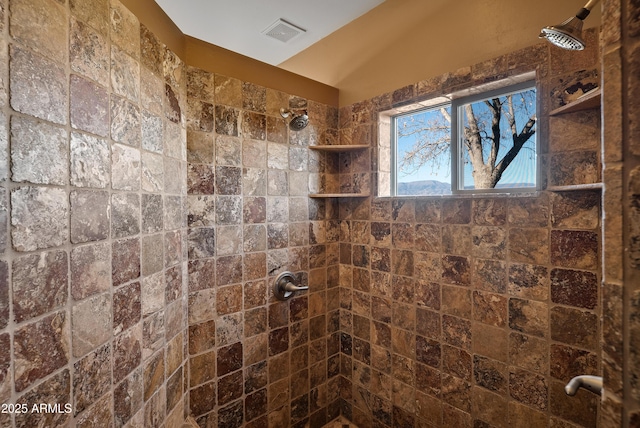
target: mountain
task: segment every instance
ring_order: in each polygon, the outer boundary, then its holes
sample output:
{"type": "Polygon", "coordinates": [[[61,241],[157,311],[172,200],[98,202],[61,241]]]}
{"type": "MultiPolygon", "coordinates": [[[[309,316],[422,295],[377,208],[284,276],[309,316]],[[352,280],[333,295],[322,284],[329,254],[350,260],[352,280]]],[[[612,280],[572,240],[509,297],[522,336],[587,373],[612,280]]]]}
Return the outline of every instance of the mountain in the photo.
{"type": "MultiPolygon", "coordinates": [[[[435,180],[421,180],[423,181],[401,182],[397,183],[397,194],[400,195],[416,196],[425,195],[451,195],[451,184],[437,181],[435,180]]],[[[535,183],[508,183],[504,184],[498,183],[495,189],[506,188],[511,188],[515,189],[520,188],[535,188],[535,183]]],[[[473,186],[465,189],[466,190],[473,190],[473,186]]]]}
{"type": "Polygon", "coordinates": [[[434,180],[421,180],[423,181],[401,182],[397,183],[397,195],[446,195],[451,194],[451,183],[445,183],[434,180]]]}

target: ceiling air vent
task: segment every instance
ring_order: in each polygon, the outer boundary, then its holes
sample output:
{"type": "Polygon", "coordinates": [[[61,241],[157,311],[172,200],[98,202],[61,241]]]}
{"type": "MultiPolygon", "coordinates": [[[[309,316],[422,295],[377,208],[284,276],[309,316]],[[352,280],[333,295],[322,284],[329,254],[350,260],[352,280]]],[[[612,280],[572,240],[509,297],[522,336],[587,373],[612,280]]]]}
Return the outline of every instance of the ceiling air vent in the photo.
{"type": "Polygon", "coordinates": [[[282,19],[279,19],[271,25],[262,32],[262,34],[286,43],[298,35],[306,32],[307,31],[301,28],[282,19]]]}

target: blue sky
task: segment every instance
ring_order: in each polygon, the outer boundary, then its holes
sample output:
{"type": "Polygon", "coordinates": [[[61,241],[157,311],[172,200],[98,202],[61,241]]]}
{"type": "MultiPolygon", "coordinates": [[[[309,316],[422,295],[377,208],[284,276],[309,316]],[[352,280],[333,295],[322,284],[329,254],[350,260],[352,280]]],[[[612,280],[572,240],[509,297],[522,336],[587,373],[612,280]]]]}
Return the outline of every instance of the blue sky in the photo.
{"type": "MultiPolygon", "coordinates": [[[[525,145],[503,175],[500,184],[504,186],[510,184],[535,183],[536,175],[535,135],[525,145]]],[[[451,169],[449,157],[451,153],[447,152],[442,155],[435,166],[431,161],[408,175],[398,171],[398,182],[408,182],[426,180],[435,180],[451,184],[451,169]]],[[[519,96],[520,92],[514,94],[517,127],[520,131],[535,108],[535,90],[521,92],[526,94],[527,98],[519,96]]],[[[412,115],[405,115],[398,118],[398,126],[399,130],[406,123],[409,129],[412,125],[437,122],[441,124],[445,122],[439,107],[429,110],[424,110],[412,115]]],[[[414,134],[397,138],[397,161],[416,143],[420,134],[414,134]]],[[[478,120],[489,113],[488,108],[481,99],[472,103],[473,110],[478,120]]],[[[471,177],[472,166],[468,162],[464,168],[466,186],[472,185],[473,181],[471,177]]],[[[511,145],[509,132],[497,157],[501,159],[511,145]]],[[[501,125],[502,129],[509,129],[503,114],[501,125]]],[[[487,127],[490,127],[490,118],[486,115],[487,127]]]]}

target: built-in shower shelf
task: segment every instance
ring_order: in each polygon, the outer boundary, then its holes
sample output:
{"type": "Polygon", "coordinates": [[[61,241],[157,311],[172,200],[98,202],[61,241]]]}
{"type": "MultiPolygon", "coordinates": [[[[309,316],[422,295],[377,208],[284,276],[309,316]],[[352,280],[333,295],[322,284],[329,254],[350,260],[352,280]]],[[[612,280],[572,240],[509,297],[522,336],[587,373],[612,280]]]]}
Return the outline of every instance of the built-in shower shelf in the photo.
{"type": "Polygon", "coordinates": [[[365,145],[319,145],[317,146],[309,146],[310,149],[314,150],[330,152],[346,152],[366,149],[371,146],[365,145]]]}
{"type": "Polygon", "coordinates": [[[581,190],[599,190],[603,188],[603,183],[591,183],[589,184],[566,185],[562,186],[551,186],[547,187],[547,190],[554,192],[580,191],[581,190]]]}
{"type": "Polygon", "coordinates": [[[567,113],[596,108],[600,107],[601,103],[601,88],[596,88],[584,94],[576,100],[569,103],[553,110],[549,114],[550,116],[554,116],[567,113]]]}
{"type": "Polygon", "coordinates": [[[351,197],[358,198],[367,197],[370,195],[367,193],[314,193],[309,195],[309,197],[314,198],[347,198],[351,197]]]}

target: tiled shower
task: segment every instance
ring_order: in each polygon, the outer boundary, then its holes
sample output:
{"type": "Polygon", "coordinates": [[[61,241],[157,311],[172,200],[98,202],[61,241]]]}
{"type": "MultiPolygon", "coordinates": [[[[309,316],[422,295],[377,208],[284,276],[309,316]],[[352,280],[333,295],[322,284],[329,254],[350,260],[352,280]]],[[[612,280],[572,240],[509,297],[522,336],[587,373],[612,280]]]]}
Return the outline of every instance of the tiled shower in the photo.
{"type": "Polygon", "coordinates": [[[179,427],[190,416],[202,427],[321,427],[341,416],[359,427],[579,427],[617,426],[621,411],[615,394],[605,406],[589,391],[568,398],[562,389],[571,376],[606,372],[605,381],[616,380],[615,328],[618,300],[602,294],[602,190],[544,191],[529,196],[453,198],[308,198],[310,190],[349,190],[354,183],[376,191],[378,112],[535,70],[541,102],[538,134],[545,186],[601,183],[601,113],[597,108],[549,118],[549,112],[601,82],[601,49],[612,37],[606,24],[602,46],[596,29],[588,32],[588,49],[570,58],[543,43],[340,108],[186,64],[118,0],[1,0],[0,5],[0,250],[0,403],[0,427],[179,427]],[[282,303],[272,297],[274,276],[288,270],[309,289],[282,303]],[[302,131],[291,131],[280,115],[280,108],[305,108],[311,121],[302,131]],[[339,154],[308,150],[309,145],[366,144],[369,150],[339,154]],[[604,363],[600,336],[609,344],[604,363]]]}

